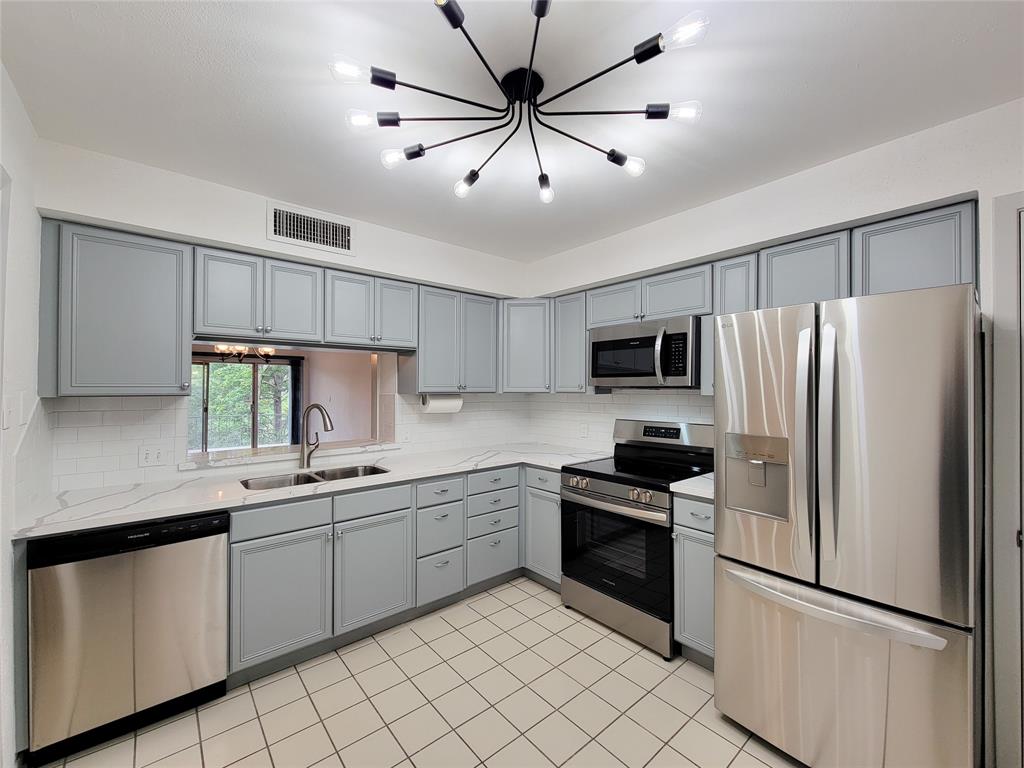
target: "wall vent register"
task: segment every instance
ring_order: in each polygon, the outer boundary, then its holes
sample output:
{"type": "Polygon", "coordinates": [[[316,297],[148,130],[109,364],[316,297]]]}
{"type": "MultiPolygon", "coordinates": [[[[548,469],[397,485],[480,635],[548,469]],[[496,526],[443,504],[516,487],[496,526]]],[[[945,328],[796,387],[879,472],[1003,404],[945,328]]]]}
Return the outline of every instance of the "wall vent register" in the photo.
{"type": "Polygon", "coordinates": [[[321,212],[272,202],[268,202],[267,215],[267,235],[268,239],[314,247],[339,253],[351,255],[354,249],[353,245],[354,229],[352,222],[321,212]]]}

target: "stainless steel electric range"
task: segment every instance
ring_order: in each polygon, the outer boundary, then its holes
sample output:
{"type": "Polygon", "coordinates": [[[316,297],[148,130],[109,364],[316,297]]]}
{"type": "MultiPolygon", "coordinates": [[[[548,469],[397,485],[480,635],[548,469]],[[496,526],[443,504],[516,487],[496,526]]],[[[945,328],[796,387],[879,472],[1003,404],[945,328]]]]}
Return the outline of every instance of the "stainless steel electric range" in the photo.
{"type": "Polygon", "coordinates": [[[673,655],[672,626],[673,616],[672,483],[713,471],[714,429],[711,425],[617,419],[614,430],[614,457],[563,466],[561,480],[562,572],[562,602],[669,658],[673,655]]]}

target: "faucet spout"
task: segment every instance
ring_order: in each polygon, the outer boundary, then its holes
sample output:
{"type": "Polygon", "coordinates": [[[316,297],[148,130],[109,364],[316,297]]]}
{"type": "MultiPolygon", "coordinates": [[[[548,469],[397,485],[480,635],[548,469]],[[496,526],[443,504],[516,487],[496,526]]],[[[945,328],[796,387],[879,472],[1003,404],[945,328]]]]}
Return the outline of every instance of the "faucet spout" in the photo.
{"type": "Polygon", "coordinates": [[[320,413],[324,431],[329,432],[334,430],[333,421],[324,406],[318,403],[311,403],[304,409],[302,419],[302,430],[300,444],[300,469],[308,469],[312,455],[316,451],[320,444],[318,431],[314,433],[314,437],[310,439],[310,416],[314,410],[320,413]]]}

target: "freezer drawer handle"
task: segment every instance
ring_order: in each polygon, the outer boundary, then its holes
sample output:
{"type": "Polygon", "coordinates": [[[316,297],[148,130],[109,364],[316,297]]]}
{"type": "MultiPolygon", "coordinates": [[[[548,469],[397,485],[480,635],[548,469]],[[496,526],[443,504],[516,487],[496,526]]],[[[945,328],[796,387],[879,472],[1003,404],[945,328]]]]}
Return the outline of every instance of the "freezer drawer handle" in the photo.
{"type": "Polygon", "coordinates": [[[825,323],[822,332],[822,343],[818,424],[819,501],[823,561],[836,561],[837,555],[834,490],[833,441],[834,403],[835,390],[837,339],[836,328],[832,323],[825,323]]]}
{"type": "Polygon", "coordinates": [[[761,577],[745,574],[730,568],[724,568],[727,577],[746,590],[782,606],[826,622],[864,633],[884,638],[904,644],[938,651],[942,651],[948,643],[945,639],[937,635],[900,624],[884,618],[880,615],[875,621],[840,613],[825,607],[816,605],[779,591],[764,583],[761,577]]]}

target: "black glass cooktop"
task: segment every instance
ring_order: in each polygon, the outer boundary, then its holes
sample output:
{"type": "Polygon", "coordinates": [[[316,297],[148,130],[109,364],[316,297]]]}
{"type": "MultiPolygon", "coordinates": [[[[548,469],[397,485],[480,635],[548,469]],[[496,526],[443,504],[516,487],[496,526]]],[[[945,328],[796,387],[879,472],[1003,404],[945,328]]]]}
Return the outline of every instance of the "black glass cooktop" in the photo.
{"type": "Polygon", "coordinates": [[[569,473],[656,490],[668,491],[668,486],[678,481],[713,472],[713,457],[711,453],[672,450],[636,449],[629,446],[617,446],[616,456],[564,466],[562,470],[569,473]]]}

